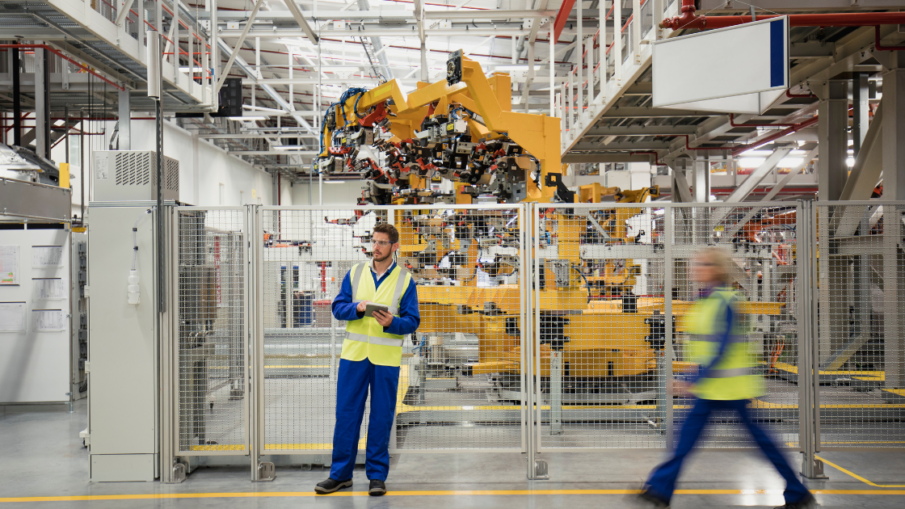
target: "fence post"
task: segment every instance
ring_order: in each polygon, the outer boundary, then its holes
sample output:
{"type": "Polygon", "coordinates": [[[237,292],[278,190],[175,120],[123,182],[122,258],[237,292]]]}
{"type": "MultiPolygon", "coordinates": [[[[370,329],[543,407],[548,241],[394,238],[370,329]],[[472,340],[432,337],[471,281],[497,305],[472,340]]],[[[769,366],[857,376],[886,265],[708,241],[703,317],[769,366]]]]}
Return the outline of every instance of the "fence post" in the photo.
{"type": "Polygon", "coordinates": [[[248,391],[249,397],[249,412],[251,475],[252,482],[271,481],[276,478],[274,463],[260,462],[265,446],[264,354],[263,323],[257,318],[263,316],[263,278],[257,277],[263,264],[263,212],[260,205],[248,205],[249,214],[252,219],[248,235],[252,256],[250,260],[253,274],[252,278],[255,290],[249,308],[255,310],[249,315],[249,322],[253,325],[249,334],[251,361],[249,367],[248,391]]]}
{"type": "Polygon", "coordinates": [[[816,222],[818,217],[812,203],[800,201],[799,206],[803,220],[798,225],[801,229],[797,242],[799,249],[799,275],[798,282],[800,291],[799,308],[799,400],[800,432],[799,443],[803,454],[801,472],[803,477],[813,479],[825,479],[822,462],[815,457],[819,444],[819,370],[817,336],[817,304],[816,300],[817,270],[816,258],[817,250],[816,222]]]}
{"type": "Polygon", "coordinates": [[[537,459],[537,450],[540,443],[540,433],[543,411],[538,360],[535,350],[539,348],[538,334],[539,326],[539,301],[538,262],[537,253],[539,249],[539,209],[536,205],[528,203],[523,207],[522,212],[530,223],[524,230],[532,233],[525,238],[523,244],[523,258],[526,262],[526,274],[523,279],[525,299],[522,314],[525,326],[522,333],[527,372],[527,398],[528,418],[527,422],[528,442],[528,457],[529,479],[536,480],[548,479],[548,470],[546,461],[537,459]]]}
{"type": "Polygon", "coordinates": [[[665,417],[666,448],[670,451],[674,446],[674,418],[672,381],[673,373],[673,362],[675,358],[675,353],[673,345],[673,330],[672,323],[673,317],[672,300],[674,281],[673,239],[669,237],[674,233],[674,208],[666,205],[664,217],[664,257],[665,261],[664,268],[664,303],[665,337],[664,350],[665,370],[663,375],[665,379],[665,417]]]}

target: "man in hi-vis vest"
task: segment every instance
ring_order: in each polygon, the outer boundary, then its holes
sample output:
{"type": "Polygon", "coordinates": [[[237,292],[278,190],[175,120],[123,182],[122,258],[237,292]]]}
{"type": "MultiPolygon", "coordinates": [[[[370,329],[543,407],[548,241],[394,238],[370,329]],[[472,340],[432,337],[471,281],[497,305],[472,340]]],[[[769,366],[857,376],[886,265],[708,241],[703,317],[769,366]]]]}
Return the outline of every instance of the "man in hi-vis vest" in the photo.
{"type": "Polygon", "coordinates": [[[347,321],[337,381],[336,422],[334,432],[331,477],[315,486],[316,493],[327,494],[351,486],[366,400],[370,389],[371,402],[367,436],[366,473],[370,481],[369,495],[382,497],[386,492],[385,482],[389,469],[389,440],[395,413],[404,336],[416,332],[420,322],[416,284],[409,272],[396,264],[393,255],[398,250],[399,233],[393,225],[382,223],[375,225],[372,235],[372,261],[356,264],[344,278],[340,292],[331,304],[335,319],[347,321]],[[369,303],[386,306],[389,311],[375,310],[370,317],[365,315],[369,303]]]}
{"type": "Polygon", "coordinates": [[[699,254],[693,262],[692,276],[703,288],[701,296],[684,317],[684,329],[690,336],[686,351],[690,360],[700,366],[698,372],[687,381],[672,384],[678,394],[689,393],[695,397],[693,407],[681,429],[680,436],[672,457],[652,472],[640,497],[657,508],[669,506],[682,465],[702,433],[712,411],[733,411],[748,430],[761,450],[787,483],[784,493],[785,504],[775,509],[802,509],[814,506],[816,500],[799,479],[781,452],[767,433],[751,416],[748,406],[751,400],[765,394],[763,377],[755,372],[755,360],[750,350],[745,317],[739,316],[738,305],[741,296],[729,287],[729,271],[733,262],[728,253],[717,247],[711,247],[699,254]]]}

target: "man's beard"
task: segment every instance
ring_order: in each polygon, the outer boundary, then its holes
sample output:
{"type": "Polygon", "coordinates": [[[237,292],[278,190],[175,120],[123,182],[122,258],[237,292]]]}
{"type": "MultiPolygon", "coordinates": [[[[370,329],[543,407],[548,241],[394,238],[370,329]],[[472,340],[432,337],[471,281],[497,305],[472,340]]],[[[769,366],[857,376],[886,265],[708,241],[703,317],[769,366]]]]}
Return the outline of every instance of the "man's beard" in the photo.
{"type": "Polygon", "coordinates": [[[379,258],[375,257],[374,260],[379,263],[381,263],[388,259],[392,254],[393,253],[388,253],[388,254],[383,257],[384,258],[379,258]]]}

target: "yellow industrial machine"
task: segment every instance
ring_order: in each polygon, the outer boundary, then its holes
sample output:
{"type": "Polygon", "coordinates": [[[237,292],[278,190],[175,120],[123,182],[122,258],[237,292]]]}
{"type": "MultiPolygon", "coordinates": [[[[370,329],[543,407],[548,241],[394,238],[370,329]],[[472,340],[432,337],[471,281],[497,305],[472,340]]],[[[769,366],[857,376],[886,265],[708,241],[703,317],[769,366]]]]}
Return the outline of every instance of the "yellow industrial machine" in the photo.
{"type": "MultiPolygon", "coordinates": [[[[606,207],[607,203],[643,203],[660,195],[658,187],[629,191],[592,184],[572,192],[561,182],[565,169],[560,160],[560,119],[511,111],[511,82],[508,74],[496,73],[487,79],[479,64],[456,52],[449,58],[447,80],[431,84],[422,83],[407,97],[393,80],[371,90],[349,89],[325,116],[318,170],[329,174],[357,173],[370,183],[359,203],[389,204],[556,203],[600,203],[593,209],[554,207],[542,209],[539,226],[518,215],[517,207],[439,211],[435,208],[395,210],[394,222],[401,232],[399,260],[418,278],[422,320],[417,340],[423,380],[487,376],[501,384],[518,377],[525,339],[520,322],[521,294],[517,270],[520,265],[520,231],[537,229],[542,233],[535,256],[545,261],[536,281],[539,300],[540,377],[563,381],[578,402],[611,402],[610,389],[650,394],[636,399],[655,399],[658,351],[663,350],[667,324],[663,295],[640,296],[633,293],[643,269],[631,256],[612,256],[610,252],[654,252],[662,240],[652,238],[653,232],[633,231],[628,222],[643,212],[640,207],[606,207]],[[435,189],[448,180],[447,190],[435,189]],[[479,285],[479,274],[487,280],[479,285]]],[[[682,314],[686,304],[674,301],[673,314],[682,314]]]]}

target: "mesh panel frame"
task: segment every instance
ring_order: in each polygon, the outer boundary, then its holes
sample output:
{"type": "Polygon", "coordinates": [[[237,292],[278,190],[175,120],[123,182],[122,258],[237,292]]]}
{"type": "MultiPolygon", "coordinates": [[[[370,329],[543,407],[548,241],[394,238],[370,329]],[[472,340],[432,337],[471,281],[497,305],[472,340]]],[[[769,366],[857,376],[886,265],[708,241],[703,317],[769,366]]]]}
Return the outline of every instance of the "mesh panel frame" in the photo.
{"type": "MultiPolygon", "coordinates": [[[[523,367],[517,325],[523,314],[520,266],[523,259],[521,225],[524,206],[443,206],[377,207],[263,207],[261,220],[265,230],[275,232],[261,259],[264,351],[264,429],[263,454],[330,454],[335,421],[336,379],[346,324],[332,317],[331,304],[352,264],[370,262],[370,232],[377,221],[392,221],[400,232],[399,265],[406,266],[418,283],[421,325],[415,335],[405,338],[396,409],[396,424],[389,449],[403,451],[520,451],[524,449],[523,367]],[[462,269],[460,264],[473,266],[478,258],[483,259],[484,270],[462,269]],[[478,335],[495,338],[490,345],[479,346],[478,335]],[[508,284],[501,287],[487,287],[504,279],[508,284]],[[497,362],[506,368],[495,372],[497,362]]],[[[367,405],[361,430],[360,449],[365,447],[369,413],[367,405]]]]}
{"type": "Polygon", "coordinates": [[[248,321],[246,212],[244,208],[201,209],[185,207],[176,210],[177,268],[177,345],[175,351],[175,390],[177,402],[176,423],[176,448],[179,455],[244,455],[248,449],[247,356],[248,321]]]}

